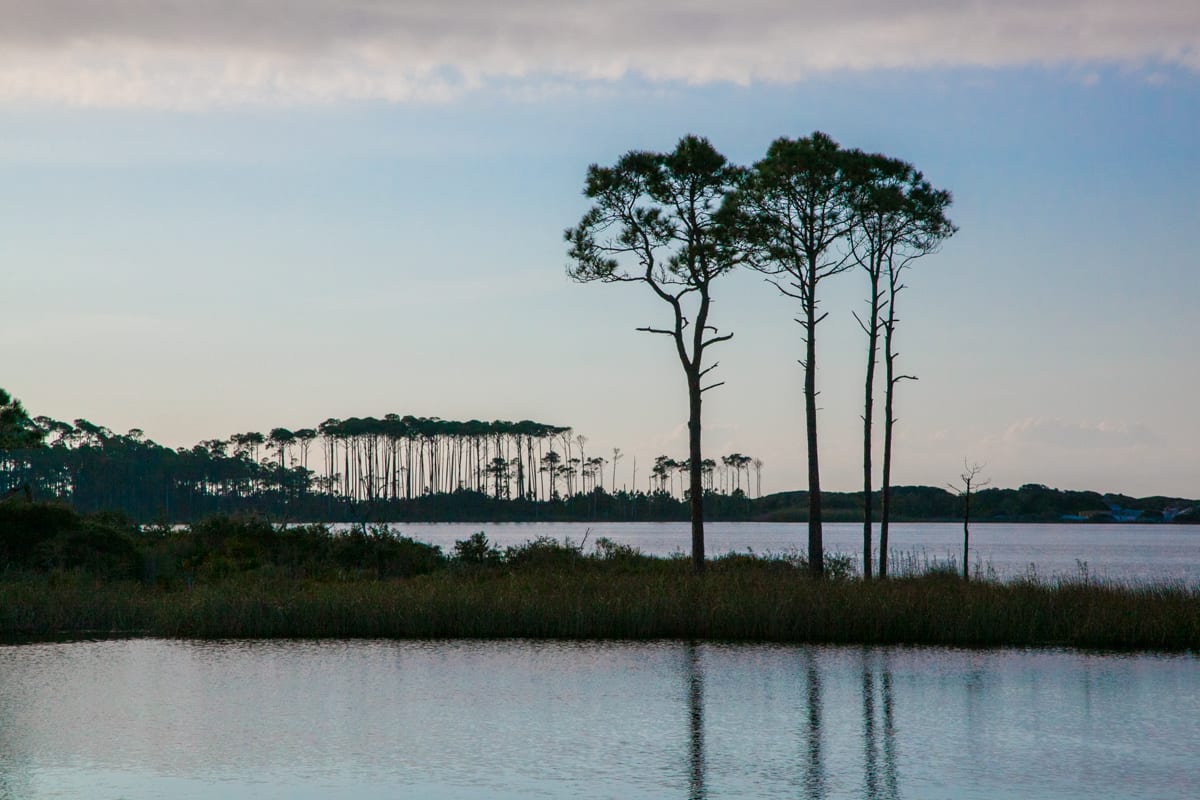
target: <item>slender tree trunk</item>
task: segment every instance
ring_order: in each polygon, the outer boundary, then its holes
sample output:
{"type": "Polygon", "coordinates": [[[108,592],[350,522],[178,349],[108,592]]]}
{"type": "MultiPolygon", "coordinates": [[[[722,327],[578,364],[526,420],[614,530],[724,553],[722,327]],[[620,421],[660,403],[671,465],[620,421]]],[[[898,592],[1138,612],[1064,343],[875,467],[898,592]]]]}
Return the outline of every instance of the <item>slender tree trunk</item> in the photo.
{"type": "MultiPolygon", "coordinates": [[[[808,460],[809,510],[808,533],[808,556],[810,573],[816,578],[824,575],[822,519],[818,448],[816,395],[816,364],[815,327],[817,322],[815,304],[815,280],[810,280],[810,287],[805,309],[806,315],[804,325],[806,336],[805,384],[804,391],[805,398],[808,460]]],[[[810,274],[815,275],[815,268],[810,274]]]]}
{"type": "Polygon", "coordinates": [[[894,334],[896,319],[894,306],[898,287],[895,275],[889,273],[889,291],[887,316],[884,322],[885,399],[884,408],[885,421],[881,486],[881,510],[879,554],[879,578],[886,578],[888,566],[889,531],[891,508],[891,471],[893,448],[893,431],[896,420],[894,413],[894,395],[895,387],[902,378],[895,374],[895,363],[894,334]]]}
{"type": "Polygon", "coordinates": [[[690,370],[687,377],[689,396],[689,419],[690,495],[689,500],[691,521],[693,569],[698,573],[704,572],[705,566],[705,548],[704,537],[701,438],[701,411],[702,401],[699,369],[690,370]]]}
{"type": "Polygon", "coordinates": [[[897,379],[895,375],[895,352],[892,348],[892,333],[895,322],[895,318],[889,303],[888,308],[888,320],[883,330],[883,363],[884,367],[883,394],[883,484],[880,488],[883,499],[880,511],[880,578],[888,578],[888,525],[892,520],[892,430],[895,425],[895,415],[893,411],[893,401],[897,379]]]}
{"type": "Polygon", "coordinates": [[[863,448],[864,512],[863,545],[863,575],[866,580],[872,578],[872,528],[873,518],[872,463],[873,391],[877,358],[879,323],[879,287],[880,273],[873,263],[870,271],[871,285],[871,306],[868,324],[864,326],[867,330],[869,341],[865,380],[863,448]]]}
{"type": "Polygon", "coordinates": [[[966,484],[965,500],[964,519],[963,572],[963,577],[964,581],[969,581],[969,575],[968,559],[969,537],[970,501],[970,484],[966,484]]]}
{"type": "Polygon", "coordinates": [[[893,395],[892,366],[889,358],[887,366],[887,387],[885,391],[885,419],[881,495],[881,510],[878,578],[886,578],[888,573],[888,542],[891,507],[891,463],[894,419],[892,411],[893,395]]]}
{"type": "Polygon", "coordinates": [[[873,387],[875,363],[875,344],[876,334],[872,329],[866,376],[864,405],[863,458],[864,514],[863,533],[863,577],[869,580],[872,576],[872,517],[873,513],[872,502],[873,498],[872,487],[872,444],[871,439],[873,419],[873,387]]]}

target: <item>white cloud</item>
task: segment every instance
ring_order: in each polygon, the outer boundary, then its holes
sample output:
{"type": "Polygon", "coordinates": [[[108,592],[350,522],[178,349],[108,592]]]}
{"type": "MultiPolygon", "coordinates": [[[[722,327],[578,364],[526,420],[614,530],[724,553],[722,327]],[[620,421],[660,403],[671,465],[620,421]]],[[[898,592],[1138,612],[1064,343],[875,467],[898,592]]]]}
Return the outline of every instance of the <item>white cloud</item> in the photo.
{"type": "Polygon", "coordinates": [[[164,3],[157,0],[0,0],[0,102],[32,102],[83,106],[202,108],[216,105],[321,103],[343,100],[438,101],[497,80],[578,80],[605,82],[636,74],[655,81],[708,82],[795,81],[830,70],[1109,63],[1200,69],[1200,5],[1192,0],[1060,0],[988,0],[968,4],[950,0],[853,0],[834,4],[792,0],[746,0],[736,6],[723,0],[611,0],[604,2],[437,0],[195,0],[189,3],[164,3]]]}

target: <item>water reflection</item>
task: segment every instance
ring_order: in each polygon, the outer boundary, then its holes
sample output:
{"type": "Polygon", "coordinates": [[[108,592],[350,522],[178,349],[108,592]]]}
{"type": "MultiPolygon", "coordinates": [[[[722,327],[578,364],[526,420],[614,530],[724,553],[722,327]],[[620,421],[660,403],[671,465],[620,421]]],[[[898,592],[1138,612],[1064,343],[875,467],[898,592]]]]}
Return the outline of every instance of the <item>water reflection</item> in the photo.
{"type": "MultiPolygon", "coordinates": [[[[884,780],[885,798],[899,798],[899,777],[897,763],[897,741],[894,717],[893,683],[893,677],[890,669],[884,669],[881,674],[883,697],[884,725],[884,780]]],[[[885,653],[883,657],[885,667],[889,665],[890,654],[885,653]]]]}
{"type": "Polygon", "coordinates": [[[821,749],[822,745],[822,700],[821,677],[814,648],[806,648],[806,682],[807,716],[806,745],[807,761],[804,779],[805,795],[810,800],[821,800],[826,797],[826,781],[821,749]]]}
{"type": "Polygon", "coordinates": [[[804,647],[653,643],[462,642],[198,643],[140,640],[0,649],[0,800],[40,800],[57,797],[188,797],[205,800],[346,796],[369,800],[403,796],[430,798],[556,797],[589,798],[833,798],[1026,797],[1078,800],[1110,796],[1156,798],[1200,797],[1200,660],[1194,657],[1104,656],[1052,651],[960,651],[925,648],[804,647]]]}
{"type": "Polygon", "coordinates": [[[895,800],[899,797],[896,738],[890,662],[890,652],[867,648],[862,651],[861,693],[863,722],[864,774],[865,796],[870,800],[895,800]],[[877,680],[881,695],[878,707],[876,693],[877,680]]]}
{"type": "Polygon", "coordinates": [[[697,644],[690,641],[686,646],[685,659],[688,688],[689,750],[689,800],[704,800],[707,796],[705,781],[704,723],[703,700],[703,675],[697,644]]]}
{"type": "Polygon", "coordinates": [[[18,800],[30,796],[29,779],[29,772],[27,760],[21,757],[19,749],[19,730],[14,722],[15,714],[12,705],[7,699],[2,680],[0,680],[0,800],[18,800]]]}
{"type": "MultiPolygon", "coordinates": [[[[862,716],[863,796],[870,800],[896,800],[900,797],[892,671],[889,651],[870,648],[861,649],[857,691],[862,716]]],[[[830,667],[821,664],[819,648],[803,649],[805,686],[803,691],[804,707],[802,734],[803,768],[801,782],[802,796],[807,800],[823,800],[838,792],[831,790],[825,755],[824,695],[822,673],[830,667]]],[[[704,646],[689,642],[684,647],[684,676],[686,684],[689,800],[703,800],[708,797],[705,716],[705,671],[704,646]]]]}
{"type": "Polygon", "coordinates": [[[874,699],[875,693],[874,674],[870,667],[870,651],[864,650],[862,654],[863,661],[861,678],[862,682],[861,688],[862,700],[864,757],[865,765],[864,773],[866,796],[871,800],[880,797],[878,775],[878,742],[875,724],[875,714],[874,699]]]}

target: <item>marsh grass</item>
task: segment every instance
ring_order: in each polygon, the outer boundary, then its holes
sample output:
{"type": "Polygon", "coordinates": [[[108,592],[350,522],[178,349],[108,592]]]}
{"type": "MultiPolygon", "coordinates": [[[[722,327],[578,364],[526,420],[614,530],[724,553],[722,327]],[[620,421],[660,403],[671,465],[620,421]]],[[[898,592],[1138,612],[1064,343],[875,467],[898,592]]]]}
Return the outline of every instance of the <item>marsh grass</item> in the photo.
{"type": "Polygon", "coordinates": [[[450,570],[406,579],[330,581],[245,577],[166,589],[134,582],[105,582],[85,575],[31,576],[0,583],[0,635],[10,640],[108,634],[196,638],[447,638],[698,639],[731,641],[920,644],[967,646],[1064,646],[1107,649],[1194,650],[1200,648],[1200,598],[1195,590],[1172,586],[1118,586],[1061,582],[1056,584],[968,582],[942,575],[875,581],[814,581],[777,563],[714,562],[707,575],[693,576],[685,565],[658,558],[655,565],[607,565],[586,561],[563,568],[450,570]]]}
{"type": "Polygon", "coordinates": [[[383,528],[333,534],[322,526],[279,530],[259,521],[216,518],[183,531],[123,531],[119,522],[73,521],[57,511],[32,518],[28,548],[3,531],[8,559],[0,569],[0,640],[21,641],[112,635],[193,638],[457,638],[684,639],[729,641],[918,644],[983,647],[1048,645],[1106,649],[1200,650],[1200,589],[1178,585],[1098,583],[1083,563],[1074,575],[1043,579],[1034,572],[1002,583],[976,565],[977,580],[961,581],[955,564],[916,554],[894,554],[895,578],[865,582],[856,576],[853,557],[833,555],[824,580],[809,579],[803,553],[729,553],[711,559],[704,575],[693,574],[688,557],[649,557],[631,546],[599,538],[590,547],[543,537],[501,551],[481,533],[457,543],[451,555],[383,528]],[[120,559],[97,560],[89,547],[95,543],[120,559]]]}

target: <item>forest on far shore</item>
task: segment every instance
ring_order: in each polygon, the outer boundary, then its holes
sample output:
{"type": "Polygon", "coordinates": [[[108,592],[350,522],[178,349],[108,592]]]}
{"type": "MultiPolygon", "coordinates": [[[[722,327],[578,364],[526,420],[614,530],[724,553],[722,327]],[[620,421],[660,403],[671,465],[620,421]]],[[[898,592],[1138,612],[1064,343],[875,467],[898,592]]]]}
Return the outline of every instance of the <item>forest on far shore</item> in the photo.
{"type": "MultiPolygon", "coordinates": [[[[0,450],[0,485],[14,502],[25,496],[68,503],[81,513],[117,511],[138,522],[191,522],[216,514],[260,515],[280,522],[687,521],[686,493],[679,477],[687,464],[662,456],[646,468],[646,490],[612,489],[611,458],[588,457],[569,429],[532,423],[460,423],[424,420],[420,434],[387,438],[377,420],[327,421],[313,440],[325,453],[321,473],[306,466],[309,455],[297,444],[288,448],[261,435],[245,434],[175,450],[154,443],[136,431],[121,435],[79,419],[73,427],[40,418],[38,422],[59,432],[47,443],[0,450]],[[564,438],[576,447],[565,459],[564,438]]],[[[1200,522],[1200,501],[1163,497],[1136,498],[1085,491],[1064,491],[1030,483],[1017,489],[985,488],[972,495],[972,516],[980,521],[1200,522]]],[[[754,459],[734,453],[706,466],[705,515],[714,520],[806,522],[809,496],[804,490],[755,496],[754,459]]],[[[938,487],[900,486],[894,489],[895,521],[946,521],[962,516],[962,497],[938,487]]],[[[823,492],[822,507],[827,521],[862,522],[862,492],[823,492]]]]}
{"type": "MultiPolygon", "coordinates": [[[[218,514],[257,515],[279,522],[687,521],[686,461],[662,455],[640,470],[628,463],[624,472],[646,488],[633,489],[618,479],[617,464],[625,458],[617,447],[600,454],[588,450],[588,439],[566,427],[528,421],[456,421],[389,414],[381,418],[328,419],[313,428],[243,433],[175,449],[155,443],[136,428],[122,435],[83,419],[70,423],[29,415],[18,402],[0,388],[0,498],[62,501],[80,513],[119,512],[137,523],[189,523],[218,514]]],[[[1062,491],[1030,483],[1017,489],[984,488],[972,494],[972,518],[982,521],[1200,522],[1200,501],[1163,497],[1135,498],[1084,491],[1062,491]]],[[[736,452],[703,462],[705,514],[712,520],[807,522],[809,496],[805,490],[761,495],[762,461],[736,452]]],[[[893,490],[893,518],[897,521],[946,521],[961,517],[963,499],[953,491],[937,487],[899,486],[893,490]]],[[[862,522],[863,493],[822,492],[821,507],[828,521],[862,522]]]]}

